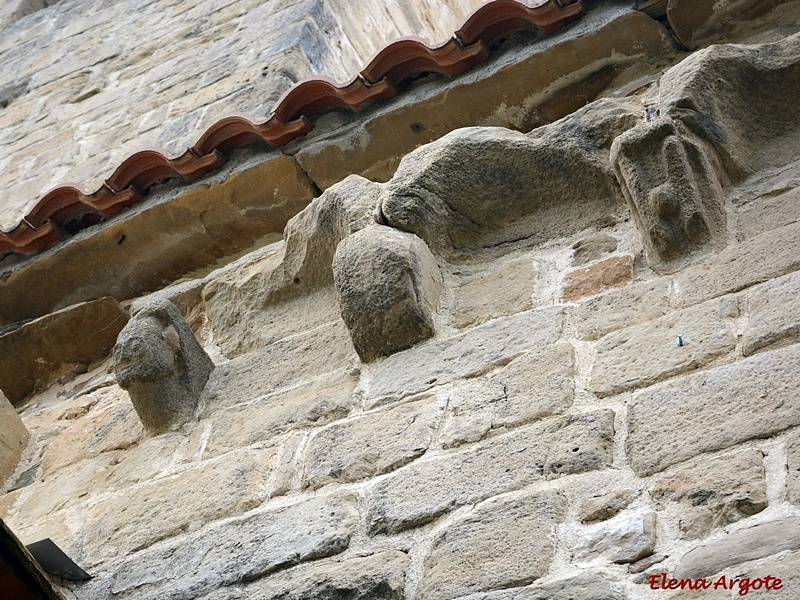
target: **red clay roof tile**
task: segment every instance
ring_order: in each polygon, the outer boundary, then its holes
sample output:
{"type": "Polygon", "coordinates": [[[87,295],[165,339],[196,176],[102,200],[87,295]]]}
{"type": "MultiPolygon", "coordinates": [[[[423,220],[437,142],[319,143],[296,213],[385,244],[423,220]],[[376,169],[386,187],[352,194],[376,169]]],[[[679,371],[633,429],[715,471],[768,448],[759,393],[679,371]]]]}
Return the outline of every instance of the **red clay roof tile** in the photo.
{"type": "Polygon", "coordinates": [[[408,82],[415,73],[439,73],[451,77],[461,73],[485,61],[488,56],[487,46],[480,42],[463,47],[456,39],[452,38],[440,46],[431,49],[422,38],[408,37],[393,41],[376,54],[365,69],[360,73],[367,82],[377,86],[382,80],[388,80],[396,89],[408,82]]]}
{"type": "Polygon", "coordinates": [[[286,122],[303,117],[309,119],[317,114],[336,108],[346,108],[355,112],[360,111],[364,106],[397,95],[397,90],[386,78],[369,85],[361,77],[357,76],[351,82],[339,87],[334,80],[327,78],[318,78],[308,79],[298,83],[283,94],[274,107],[273,113],[286,122]]]}
{"type": "Polygon", "coordinates": [[[117,193],[129,187],[144,191],[156,184],[171,178],[182,176],[191,181],[199,178],[219,168],[224,163],[224,159],[220,153],[215,150],[200,157],[194,154],[191,149],[186,150],[181,156],[171,159],[164,155],[160,149],[152,148],[137,152],[123,161],[105,183],[113,192],[117,193]]]}
{"type": "Polygon", "coordinates": [[[191,149],[199,157],[214,151],[227,155],[234,150],[259,140],[264,140],[276,147],[283,145],[311,130],[312,124],[307,118],[301,117],[286,124],[278,115],[272,115],[268,120],[261,124],[253,123],[247,115],[231,115],[220,120],[210,126],[191,149]]]}
{"type": "Polygon", "coordinates": [[[534,27],[545,33],[552,33],[583,14],[586,8],[581,0],[569,2],[561,1],[561,7],[557,2],[549,1],[534,8],[516,0],[494,0],[479,7],[470,15],[462,27],[454,33],[464,45],[470,45],[480,41],[490,48],[497,42],[519,31],[534,27]]]}
{"type": "Polygon", "coordinates": [[[37,253],[47,249],[57,244],[60,240],[56,231],[52,223],[48,221],[39,227],[35,228],[31,226],[23,220],[8,232],[0,232],[0,255],[12,252],[30,254],[37,253]]]}

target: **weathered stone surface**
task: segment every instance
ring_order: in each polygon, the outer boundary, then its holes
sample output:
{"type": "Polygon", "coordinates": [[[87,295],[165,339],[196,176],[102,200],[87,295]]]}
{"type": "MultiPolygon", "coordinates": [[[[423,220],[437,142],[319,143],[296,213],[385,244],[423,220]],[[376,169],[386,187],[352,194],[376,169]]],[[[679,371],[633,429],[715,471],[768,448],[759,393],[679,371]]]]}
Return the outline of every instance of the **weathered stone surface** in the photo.
{"type": "Polygon", "coordinates": [[[447,600],[475,592],[527,585],[546,574],[555,550],[552,538],[553,530],[566,516],[568,503],[566,497],[558,492],[546,491],[529,493],[512,498],[495,499],[479,507],[466,518],[451,525],[435,537],[425,561],[419,597],[424,600],[447,600]]]}
{"type": "MultiPolygon", "coordinates": [[[[798,148],[797,128],[800,124],[800,107],[787,105],[784,98],[797,92],[800,79],[800,36],[794,35],[773,43],[751,46],[729,44],[713,46],[695,53],[668,71],[661,79],[659,98],[661,114],[677,120],[697,137],[712,146],[718,155],[727,174],[736,181],[763,168],[796,160],[798,148]]],[[[680,0],[673,0],[695,13],[694,6],[680,0]]],[[[736,3],[740,7],[745,3],[740,0],[736,3]]],[[[704,8],[710,3],[703,0],[704,8]]]]}
{"type": "Polygon", "coordinates": [[[594,265],[569,272],[565,278],[565,284],[562,296],[564,302],[573,302],[583,297],[595,295],[607,290],[626,286],[633,279],[633,256],[622,256],[610,258],[594,265]]]}
{"type": "Polygon", "coordinates": [[[675,56],[675,45],[666,29],[656,21],[628,6],[603,3],[573,24],[567,35],[552,36],[510,51],[502,60],[461,76],[444,90],[433,84],[407,93],[393,103],[359,120],[338,136],[331,136],[332,130],[320,127],[318,137],[312,132],[303,143],[292,148],[298,161],[320,187],[325,189],[351,173],[358,173],[376,181],[389,181],[402,158],[419,146],[431,142],[456,129],[477,124],[504,127],[526,131],[564,117],[600,95],[604,90],[656,71],[675,56]]]}
{"type": "Polygon", "coordinates": [[[108,297],[96,301],[75,305],[24,324],[20,327],[0,336],[0,356],[4,357],[0,365],[0,387],[12,404],[18,404],[32,392],[42,389],[70,369],[85,368],[91,363],[106,356],[114,345],[117,336],[128,321],[128,315],[115,299],[108,297]]]}
{"type": "Polygon", "coordinates": [[[353,392],[357,383],[357,377],[344,373],[330,373],[321,379],[312,381],[286,391],[279,391],[246,404],[237,404],[220,410],[214,401],[209,401],[208,405],[200,409],[200,413],[209,417],[213,423],[211,436],[208,441],[207,452],[212,456],[262,441],[267,441],[288,431],[315,425],[324,425],[347,416],[354,406],[353,392]]]}
{"type": "Polygon", "coordinates": [[[270,497],[277,497],[288,493],[300,487],[299,474],[302,469],[302,456],[307,436],[303,433],[299,432],[287,437],[286,441],[278,448],[273,464],[273,470],[270,483],[270,497]]]}
{"type": "Polygon", "coordinates": [[[796,505],[800,505],[800,434],[796,434],[788,440],[786,449],[788,466],[786,487],[787,485],[787,497],[788,501],[796,505]]]}
{"type": "MultiPolygon", "coordinates": [[[[72,526],[80,532],[70,543],[79,547],[79,553],[74,555],[75,559],[85,556],[84,540],[86,532],[83,528],[90,517],[89,508],[101,498],[106,499],[114,493],[118,503],[123,506],[127,497],[127,489],[137,483],[150,481],[163,475],[182,440],[178,434],[167,434],[150,438],[130,449],[110,451],[88,459],[76,461],[53,474],[42,474],[33,478],[19,491],[24,493],[24,500],[13,514],[15,528],[33,533],[46,530],[54,516],[64,519],[64,513],[78,516],[77,522],[72,526]]],[[[99,557],[113,551],[105,546],[86,559],[95,564],[99,557]]],[[[115,506],[106,502],[105,506],[115,506]]]]}
{"type": "Polygon", "coordinates": [[[434,335],[434,319],[442,287],[442,276],[432,254],[423,241],[415,235],[386,227],[374,226],[359,231],[340,242],[333,259],[333,275],[342,317],[349,331],[356,351],[364,362],[369,362],[415,345],[434,335]]]}
{"type": "Polygon", "coordinates": [[[800,585],[800,552],[795,552],[776,560],[770,560],[762,563],[745,574],[752,582],[757,578],[764,578],[768,575],[773,575],[773,581],[776,577],[781,579],[781,588],[766,590],[762,585],[761,589],[755,589],[751,586],[747,593],[747,597],[762,600],[769,598],[776,600],[791,600],[796,596],[797,590],[800,585]]]}
{"type": "Polygon", "coordinates": [[[499,363],[524,351],[555,342],[562,332],[563,312],[560,306],[521,313],[507,318],[498,319],[448,339],[436,339],[424,345],[392,355],[377,365],[366,394],[366,407],[371,408],[383,402],[396,400],[458,378],[480,373],[499,363]]]}
{"type": "Polygon", "coordinates": [[[79,560],[81,555],[80,544],[82,533],[75,523],[70,523],[68,519],[69,513],[64,511],[59,511],[32,522],[21,524],[16,515],[10,516],[6,523],[15,534],[23,545],[28,545],[47,538],[51,539],[64,553],[79,560]]]}
{"type": "MultiPolygon", "coordinates": [[[[5,2],[0,10],[0,32],[13,23],[23,17],[48,6],[48,0],[11,0],[5,2]]],[[[5,108],[9,102],[0,95],[0,107],[5,108]]],[[[50,0],[50,5],[59,0],[50,0]]]]}
{"type": "Polygon", "coordinates": [[[335,562],[328,562],[299,567],[262,579],[255,583],[241,588],[216,592],[202,598],[202,600],[249,600],[256,597],[262,600],[404,600],[405,578],[410,558],[404,553],[397,551],[387,551],[368,556],[335,562]]]}
{"type": "Polygon", "coordinates": [[[136,313],[121,332],[114,348],[114,370],[119,385],[128,391],[139,418],[148,431],[158,434],[185,423],[192,418],[200,396],[214,365],[197,340],[175,305],[165,299],[157,298],[144,306],[136,313]]]}
{"type": "Polygon", "coordinates": [[[396,469],[422,455],[431,444],[437,423],[437,409],[435,397],[377,412],[370,413],[332,425],[316,434],[309,443],[303,480],[304,486],[315,489],[334,482],[346,483],[385,473],[396,469]]]}
{"type": "Polygon", "coordinates": [[[736,245],[730,246],[703,264],[687,269],[676,277],[678,292],[678,298],[682,305],[690,305],[711,298],[739,290],[800,269],[800,223],[796,223],[763,234],[736,245]]]}
{"type": "Polygon", "coordinates": [[[530,351],[515,359],[510,364],[488,377],[470,379],[456,386],[449,399],[447,414],[440,430],[440,442],[447,447],[480,440],[493,429],[508,428],[527,423],[545,416],[563,412],[571,406],[574,394],[574,377],[575,363],[573,347],[566,344],[558,344],[540,352],[530,351]]]}
{"type": "Polygon", "coordinates": [[[3,483],[14,471],[25,447],[29,436],[28,431],[11,404],[0,390],[0,488],[3,483]]]}
{"type": "Polygon", "coordinates": [[[377,203],[380,186],[357,176],[351,176],[332,187],[292,218],[286,226],[283,246],[257,264],[227,273],[211,282],[203,290],[208,320],[216,341],[228,355],[236,355],[264,346],[299,330],[339,319],[339,308],[332,291],[333,278],[332,263],[336,247],[344,238],[374,222],[372,213],[377,203]],[[298,319],[297,314],[304,314],[303,319],[298,319]]]}
{"type": "MultiPolygon", "coordinates": [[[[662,562],[667,558],[667,555],[661,554],[654,554],[629,564],[627,569],[629,573],[636,574],[641,573],[662,562]]],[[[639,583],[642,579],[638,577],[634,579],[634,583],[639,583]]]]}
{"type": "Polygon", "coordinates": [[[428,522],[458,506],[479,501],[494,495],[520,488],[534,481],[603,468],[610,465],[613,434],[613,414],[610,410],[554,419],[523,428],[480,444],[465,451],[415,463],[375,485],[367,520],[372,533],[395,532],[428,522]]]}
{"type": "Polygon", "coordinates": [[[220,364],[212,373],[204,393],[204,415],[219,407],[250,401],[328,374],[352,368],[359,361],[353,350],[347,330],[341,320],[281,340],[266,347],[238,357],[228,362],[220,364]]]}
{"type": "MultiPolygon", "coordinates": [[[[258,281],[261,273],[252,274],[262,266],[256,264],[254,269],[247,269],[232,275],[231,279],[235,288],[227,288],[214,294],[211,303],[212,308],[206,312],[208,326],[214,341],[228,358],[235,358],[247,353],[260,350],[285,338],[312,329],[325,326],[341,320],[339,306],[333,286],[308,291],[300,296],[269,302],[258,298],[263,288],[263,281],[258,281]]],[[[271,263],[273,268],[276,263],[276,257],[269,257],[264,263],[271,263]]],[[[217,286],[219,281],[210,283],[217,286]]]]}
{"type": "Polygon", "coordinates": [[[762,511],[767,507],[766,485],[762,454],[758,450],[751,449],[710,460],[695,461],[673,476],[659,480],[651,492],[651,496],[658,501],[671,500],[687,507],[680,523],[681,530],[688,539],[696,539],[706,536],[714,529],[722,527],[762,511]]]}
{"type": "Polygon", "coordinates": [[[718,573],[728,567],[752,560],[766,557],[783,551],[800,549],[800,517],[790,516],[750,526],[732,533],[706,541],[683,556],[675,569],[675,577],[680,578],[688,577],[692,578],[705,577],[718,573]]]}
{"type": "Polygon", "coordinates": [[[641,108],[628,100],[603,100],[591,104],[556,123],[539,128],[526,135],[505,129],[471,127],[457,130],[403,158],[394,177],[384,186],[379,207],[382,217],[387,224],[419,235],[433,248],[438,250],[504,242],[526,236],[544,240],[565,235],[612,220],[621,213],[623,199],[608,161],[608,148],[613,137],[633,126],[640,116],[641,108]]]}
{"type": "Polygon", "coordinates": [[[478,441],[491,431],[498,404],[507,402],[507,391],[505,383],[495,378],[485,377],[476,377],[457,385],[448,398],[447,413],[440,428],[439,439],[443,447],[453,447],[466,443],[478,441]]]}
{"type": "Polygon", "coordinates": [[[720,182],[712,164],[701,145],[697,141],[682,133],[675,122],[667,118],[658,118],[652,121],[645,121],[616,138],[612,144],[611,157],[617,176],[645,245],[649,262],[654,269],[662,271],[673,271],[694,254],[709,249],[719,249],[726,244],[727,228],[723,194],[720,182]]]}
{"type": "Polygon", "coordinates": [[[24,506],[9,517],[14,517],[16,527],[24,527],[33,523],[42,522],[50,515],[61,514],[65,508],[74,507],[84,501],[86,497],[106,490],[109,483],[109,473],[116,457],[106,455],[96,459],[80,462],[41,481],[34,481],[22,489],[24,493],[24,506]]]}
{"type": "Polygon", "coordinates": [[[710,0],[670,0],[667,6],[667,17],[676,35],[683,45],[691,49],[722,39],[747,22],[759,19],[782,5],[793,4],[792,0],[727,0],[723,2],[714,2],[710,0]]]}
{"type": "Polygon", "coordinates": [[[739,239],[747,239],[792,223],[800,221],[800,173],[795,172],[793,179],[776,182],[775,177],[768,177],[761,178],[760,185],[754,189],[744,183],[736,192],[737,196],[747,198],[748,202],[736,213],[737,232],[739,239]],[[785,190],[781,194],[781,187],[785,190]],[[751,197],[757,194],[756,198],[751,197]]]}
{"type": "Polygon", "coordinates": [[[18,490],[11,491],[4,494],[0,495],[0,520],[9,521],[9,517],[15,509],[17,502],[22,494],[22,490],[18,489],[18,490]]]}
{"type": "Polygon", "coordinates": [[[596,353],[589,389],[601,397],[615,394],[634,388],[647,386],[672,376],[702,367],[717,358],[733,351],[737,342],[732,319],[738,316],[738,308],[735,301],[723,299],[669,314],[655,321],[611,333],[597,342],[596,353]],[[683,335],[684,346],[678,346],[677,335],[683,335]]]}
{"type": "Polygon", "coordinates": [[[65,466],[112,451],[128,449],[140,442],[144,435],[144,429],[125,391],[115,385],[102,388],[88,395],[87,399],[87,412],[70,424],[53,437],[43,454],[42,471],[46,479],[65,466]]]}
{"type": "MultiPolygon", "coordinates": [[[[107,461],[110,466],[98,480],[91,482],[95,490],[117,491],[133,484],[146,482],[174,471],[172,464],[175,456],[188,446],[186,437],[178,433],[170,433],[159,436],[147,437],[134,446],[105,453],[91,460],[107,461]]],[[[199,455],[195,458],[196,449],[188,451],[190,456],[178,458],[180,462],[184,463],[199,459],[199,455]]],[[[58,471],[58,477],[67,477],[73,468],[58,471]]],[[[97,492],[89,491],[87,496],[91,496],[97,492]]],[[[83,498],[80,493],[75,496],[83,498]]]]}
{"type": "Polygon", "coordinates": [[[743,353],[747,356],[762,348],[778,342],[787,343],[796,341],[800,332],[800,305],[797,301],[800,291],[800,274],[791,274],[771,281],[749,290],[747,297],[749,316],[748,323],[743,335],[743,353]]]}
{"type": "Polygon", "coordinates": [[[606,254],[614,252],[618,246],[618,240],[609,234],[592,234],[576,242],[572,247],[574,251],[572,261],[572,266],[581,266],[600,259],[606,254]]]}
{"type": "Polygon", "coordinates": [[[576,545],[573,554],[575,559],[580,562],[587,562],[599,559],[606,559],[621,564],[634,562],[652,554],[656,541],[656,516],[654,512],[633,514],[622,514],[598,526],[583,536],[576,545]]]}
{"type": "Polygon", "coordinates": [[[622,489],[610,492],[601,496],[592,497],[584,503],[581,509],[580,520],[585,523],[606,520],[614,516],[629,505],[634,500],[634,492],[630,489],[622,489]]]}
{"type": "Polygon", "coordinates": [[[623,600],[624,596],[622,591],[615,585],[614,581],[599,574],[589,573],[550,582],[538,582],[528,587],[504,590],[471,596],[475,600],[623,600]]]}
{"type": "Polygon", "coordinates": [[[500,266],[456,288],[453,313],[454,326],[461,328],[496,317],[514,314],[533,308],[532,295],[535,283],[534,269],[531,259],[518,259],[500,266]]]}
{"type": "Polygon", "coordinates": [[[578,336],[582,339],[596,340],[613,331],[654,320],[666,314],[669,306],[669,280],[656,280],[636,283],[622,289],[612,291],[584,301],[575,309],[575,318],[578,336]]]}
{"type": "Polygon", "coordinates": [[[247,450],[226,455],[223,459],[201,463],[178,475],[149,482],[140,486],[127,488],[118,496],[108,498],[93,506],[89,514],[89,524],[86,528],[85,555],[87,561],[96,562],[104,558],[122,557],[184,532],[193,531],[214,520],[242,514],[258,506],[264,498],[270,460],[275,452],[247,450]]]}
{"type": "Polygon", "coordinates": [[[289,219],[307,205],[314,195],[310,182],[292,158],[277,154],[238,171],[225,167],[210,178],[186,188],[151,194],[146,202],[140,204],[99,228],[86,230],[74,236],[52,251],[39,255],[0,274],[0,322],[4,324],[37,317],[73,304],[107,296],[122,300],[137,297],[160,288],[192,271],[207,267],[222,257],[233,255],[250,247],[254,241],[270,233],[280,233],[289,219]]]}
{"type": "MultiPolygon", "coordinates": [[[[120,466],[117,462],[122,458],[122,453],[116,452],[78,463],[43,481],[35,481],[9,496],[18,495],[19,501],[8,514],[2,517],[28,545],[50,536],[73,560],[91,570],[97,562],[97,556],[88,556],[85,552],[84,540],[89,514],[89,502],[110,491],[130,485],[131,481],[122,481],[125,477],[130,475],[131,465],[120,466]]],[[[157,464],[155,470],[146,466],[141,470],[150,472],[144,474],[152,478],[159,469],[157,464]]]]}
{"type": "Polygon", "coordinates": [[[125,600],[192,600],[222,585],[253,580],[300,563],[337,554],[347,549],[358,519],[355,496],[350,493],[309,499],[284,507],[260,512],[205,528],[195,534],[139,554],[123,566],[114,577],[112,593],[125,600]]]}
{"type": "Polygon", "coordinates": [[[644,476],[705,452],[726,448],[749,439],[767,437],[800,424],[800,400],[796,393],[800,368],[800,345],[759,354],[734,364],[691,375],[635,395],[628,409],[628,436],[626,446],[632,468],[637,475],[644,476]]]}

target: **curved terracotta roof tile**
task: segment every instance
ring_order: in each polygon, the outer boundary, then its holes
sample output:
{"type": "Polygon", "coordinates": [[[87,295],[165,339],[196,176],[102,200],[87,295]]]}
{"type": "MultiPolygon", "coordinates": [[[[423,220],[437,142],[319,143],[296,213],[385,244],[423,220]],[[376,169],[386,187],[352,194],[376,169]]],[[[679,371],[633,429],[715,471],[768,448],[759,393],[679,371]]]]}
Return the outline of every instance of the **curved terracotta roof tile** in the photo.
{"type": "Polygon", "coordinates": [[[451,77],[472,68],[486,60],[488,56],[488,48],[481,42],[475,43],[463,48],[456,39],[452,38],[442,45],[431,49],[422,38],[406,37],[393,42],[379,51],[361,73],[365,80],[374,85],[385,79],[398,89],[415,73],[439,73],[451,77]]]}
{"type": "MultiPolygon", "coordinates": [[[[111,216],[136,203],[142,198],[141,193],[133,188],[129,188],[116,192],[104,185],[98,190],[92,193],[87,192],[83,187],[76,184],[63,184],[49,191],[42,197],[24,219],[24,223],[33,228],[37,229],[49,224],[68,229],[72,223],[83,220],[87,214],[95,214],[98,218],[111,216]]],[[[20,234],[10,235],[15,239],[20,234]]]]}
{"type": "MultiPolygon", "coordinates": [[[[56,218],[65,215],[70,215],[78,212],[84,207],[90,207],[87,196],[88,192],[77,184],[63,184],[45,193],[26,216],[25,221],[34,227],[40,227],[52,219],[57,222],[61,220],[56,218]]],[[[65,218],[69,220],[70,216],[65,218]]]]}
{"type": "Polygon", "coordinates": [[[131,187],[116,193],[105,185],[90,197],[91,206],[102,216],[112,216],[119,213],[124,209],[137,203],[143,198],[142,193],[137,189],[131,187]]]}
{"type": "Polygon", "coordinates": [[[276,147],[283,145],[311,130],[312,124],[307,118],[301,117],[287,123],[276,115],[272,115],[268,120],[261,124],[253,123],[247,115],[231,115],[220,120],[209,127],[191,149],[199,157],[215,151],[226,155],[238,148],[262,139],[276,147]]]}
{"type": "Polygon", "coordinates": [[[139,202],[148,188],[171,178],[197,179],[219,168],[232,151],[262,139],[277,148],[309,132],[313,126],[310,119],[325,111],[341,107],[357,112],[367,105],[392,97],[414,76],[419,74],[438,73],[453,77],[484,62],[494,44],[520,30],[535,27],[546,33],[554,32],[586,12],[584,0],[548,0],[533,6],[523,0],[491,0],[474,11],[450,41],[433,48],[420,38],[402,38],[385,46],[353,80],[341,86],[329,78],[315,78],[298,82],[279,99],[267,121],[257,124],[244,115],[231,115],[212,124],[192,147],[177,158],[171,158],[159,149],[146,149],[135,153],[124,160],[99,190],[90,193],[77,184],[63,184],[45,193],[22,221],[8,231],[0,231],[0,257],[10,253],[33,254],[54,246],[64,237],[139,202]]]}
{"type": "Polygon", "coordinates": [[[0,255],[4,255],[10,252],[30,254],[43,251],[57,244],[60,240],[57,231],[51,223],[47,222],[42,226],[36,228],[32,227],[23,220],[14,227],[8,232],[0,232],[0,255]]]}
{"type": "Polygon", "coordinates": [[[169,158],[159,149],[152,148],[137,152],[123,161],[105,182],[108,187],[116,193],[130,187],[144,191],[156,184],[175,177],[182,176],[189,180],[194,180],[219,168],[225,160],[219,153],[215,151],[200,157],[196,156],[191,149],[186,150],[181,156],[173,159],[169,158]]]}
{"type": "Polygon", "coordinates": [[[522,30],[534,27],[546,33],[552,33],[580,16],[587,10],[582,0],[574,0],[570,3],[561,0],[560,4],[552,0],[533,8],[517,0],[493,0],[477,8],[455,34],[466,47],[481,41],[489,48],[500,40],[522,30]]]}
{"type": "Polygon", "coordinates": [[[291,88],[279,99],[272,112],[286,122],[304,117],[308,119],[319,113],[336,108],[346,108],[356,112],[360,111],[365,105],[389,98],[397,94],[397,90],[389,81],[384,79],[369,85],[362,78],[358,76],[340,88],[333,79],[325,78],[315,78],[302,81],[291,88]]]}

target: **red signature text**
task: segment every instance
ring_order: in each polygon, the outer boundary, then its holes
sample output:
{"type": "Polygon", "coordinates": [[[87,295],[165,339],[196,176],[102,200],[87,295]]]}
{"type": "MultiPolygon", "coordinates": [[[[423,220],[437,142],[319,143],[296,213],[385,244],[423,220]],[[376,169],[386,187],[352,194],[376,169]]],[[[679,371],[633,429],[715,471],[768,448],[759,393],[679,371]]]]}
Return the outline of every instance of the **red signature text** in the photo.
{"type": "Polygon", "coordinates": [[[668,578],[667,573],[657,573],[649,576],[649,585],[651,590],[661,589],[665,590],[686,589],[694,590],[711,589],[738,590],[738,595],[744,596],[751,590],[780,590],[783,586],[781,579],[770,575],[756,578],[736,578],[723,575],[716,579],[710,579],[700,578],[696,579],[686,578],[682,579],[668,578]]]}

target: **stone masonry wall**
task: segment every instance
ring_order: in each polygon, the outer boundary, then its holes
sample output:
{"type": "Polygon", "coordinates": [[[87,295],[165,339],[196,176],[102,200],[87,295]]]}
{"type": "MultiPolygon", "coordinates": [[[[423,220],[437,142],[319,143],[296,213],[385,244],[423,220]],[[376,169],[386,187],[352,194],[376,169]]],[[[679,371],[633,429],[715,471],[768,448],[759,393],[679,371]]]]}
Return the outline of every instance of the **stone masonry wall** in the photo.
{"type": "MultiPolygon", "coordinates": [[[[352,176],[332,186],[289,223],[283,239],[201,278],[172,285],[153,296],[173,301],[215,364],[190,420],[159,435],[146,432],[108,357],[65,372],[57,382],[16,406],[30,437],[22,458],[0,497],[0,516],[26,544],[49,536],[95,579],[65,586],[66,596],[83,600],[395,599],[436,600],[738,598],[740,589],[651,590],[650,578],[781,577],[781,590],[752,589],[748,598],[796,598],[800,587],[800,258],[800,164],[795,151],[800,115],[786,100],[797,96],[800,36],[766,35],[771,44],[715,46],[695,53],[633,93],[602,99],[527,134],[496,127],[463,128],[409,154],[386,184],[352,176]],[[403,317],[416,307],[420,324],[409,343],[403,317]]],[[[124,304],[134,316],[145,313],[152,297],[124,304]]],[[[166,325],[161,339],[168,347],[178,334],[166,325]]]]}
{"type": "Polygon", "coordinates": [[[447,40],[479,1],[416,0],[397,3],[318,0],[203,0],[195,3],[176,0],[62,0],[58,2],[10,1],[0,11],[0,150],[1,194],[0,230],[15,226],[45,190],[72,180],[94,191],[127,155],[153,145],[178,155],[191,146],[208,126],[224,116],[242,111],[264,120],[279,96],[298,80],[321,74],[342,82],[348,81],[388,42],[402,36],[420,35],[435,43],[447,40]]]}

